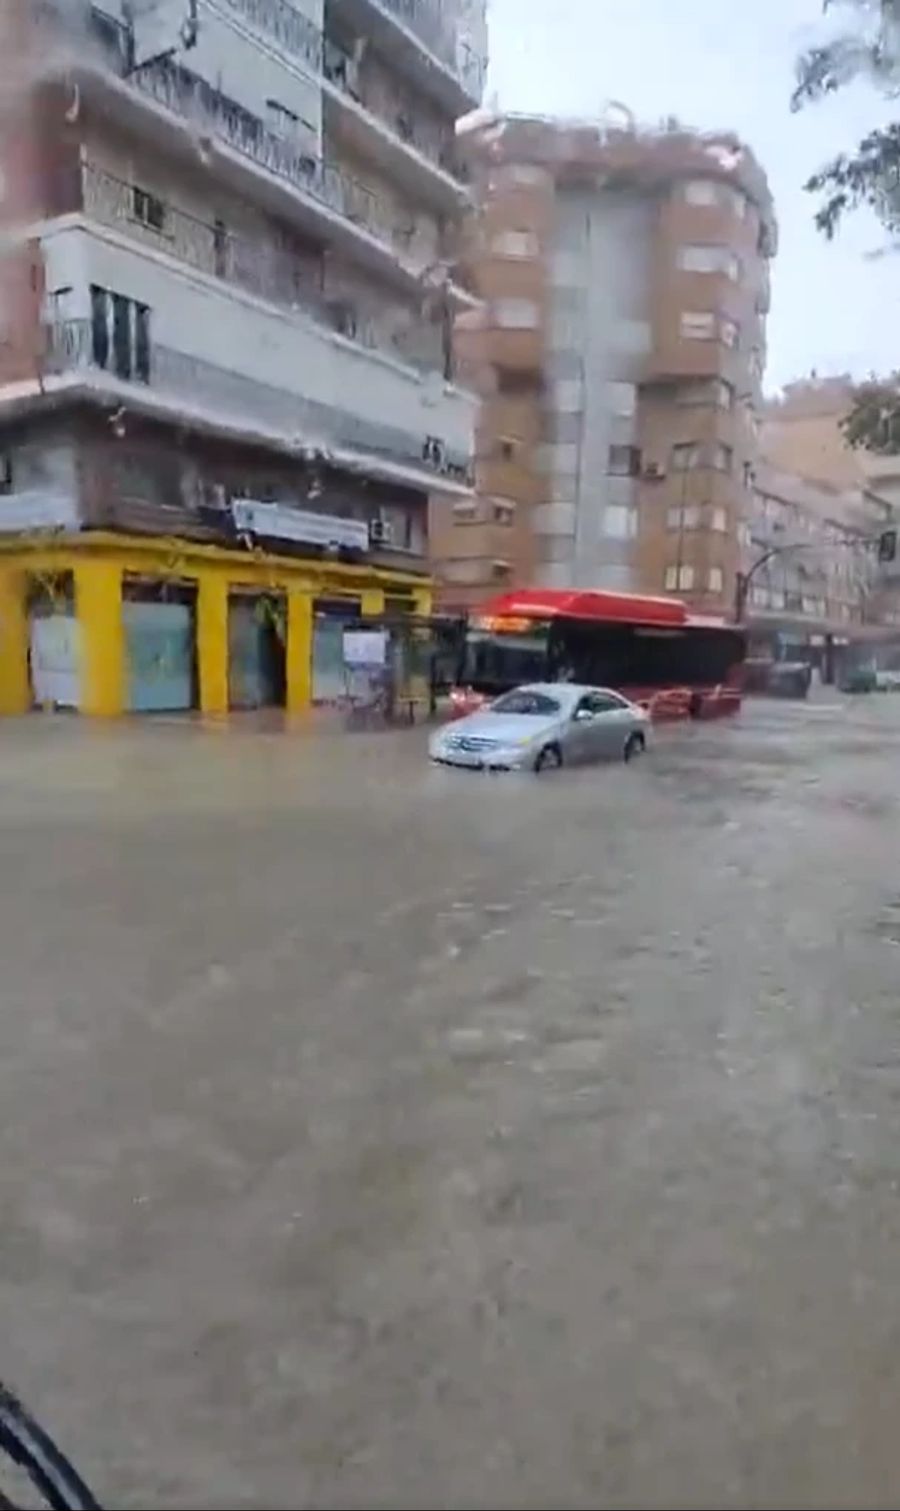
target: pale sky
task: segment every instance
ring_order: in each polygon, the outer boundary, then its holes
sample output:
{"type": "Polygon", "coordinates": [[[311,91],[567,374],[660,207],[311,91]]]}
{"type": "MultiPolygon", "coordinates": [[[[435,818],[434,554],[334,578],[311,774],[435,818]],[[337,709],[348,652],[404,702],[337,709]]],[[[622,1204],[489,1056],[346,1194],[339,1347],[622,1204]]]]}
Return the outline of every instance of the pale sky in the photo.
{"type": "Polygon", "coordinates": [[[890,118],[890,105],[863,84],[793,116],[789,109],[794,57],[803,45],[821,34],[821,0],[489,0],[491,67],[487,99],[495,92],[501,109],[595,117],[610,98],[627,103],[639,120],[654,123],[671,114],[693,127],[734,129],[749,143],[767,171],[776,202],[781,232],[779,253],[773,268],[773,300],[769,323],[768,390],[815,369],[821,374],[900,369],[900,252],[873,259],[866,255],[885,247],[887,237],[874,219],[861,213],[850,218],[833,243],[827,243],[813,225],[815,198],[802,192],[803,181],[827,158],[854,145],[865,130],[890,118]]]}

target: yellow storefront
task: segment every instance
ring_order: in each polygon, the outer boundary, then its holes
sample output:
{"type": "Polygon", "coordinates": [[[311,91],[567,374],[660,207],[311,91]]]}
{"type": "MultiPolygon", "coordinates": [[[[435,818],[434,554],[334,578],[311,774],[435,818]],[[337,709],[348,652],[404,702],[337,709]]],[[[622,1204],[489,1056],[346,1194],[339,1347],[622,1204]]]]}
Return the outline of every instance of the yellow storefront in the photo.
{"type": "Polygon", "coordinates": [[[13,537],[0,541],[0,714],[27,713],[34,701],[29,664],[30,637],[29,606],[36,585],[63,580],[72,584],[72,622],[77,628],[77,705],[83,713],[111,718],[129,711],[126,640],[123,622],[123,597],[128,581],[170,583],[191,588],[194,606],[197,701],[201,713],[220,715],[229,710],[229,595],[237,589],[280,595],[286,605],[284,704],[290,713],[306,712],[312,703],[314,608],[317,598],[345,599],[367,617],[385,613],[385,595],[406,597],[417,616],[431,613],[432,586],[420,576],[371,567],[292,557],[161,538],[93,532],[71,537],[13,537]]]}

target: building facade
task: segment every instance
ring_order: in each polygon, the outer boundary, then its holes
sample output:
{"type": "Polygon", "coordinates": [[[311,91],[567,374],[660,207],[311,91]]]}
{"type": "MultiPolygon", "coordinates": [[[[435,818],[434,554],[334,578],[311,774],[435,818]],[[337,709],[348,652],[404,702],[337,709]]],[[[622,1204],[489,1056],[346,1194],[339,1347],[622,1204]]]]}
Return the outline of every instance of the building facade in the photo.
{"type": "Polygon", "coordinates": [[[750,522],[754,543],[745,542],[744,565],[764,547],[787,545],[787,551],[759,573],[749,596],[748,618],[768,638],[777,619],[781,624],[780,634],[798,646],[827,634],[853,645],[895,640],[900,618],[900,563],[878,563],[877,542],[882,531],[896,527],[900,516],[900,460],[849,448],[841,426],[852,402],[852,379],[846,375],[823,378],[814,375],[790,384],[764,407],[760,441],[763,461],[758,471],[750,522]]]}
{"type": "Polygon", "coordinates": [[[826,651],[870,643],[886,636],[895,639],[900,610],[877,559],[876,540],[889,521],[887,506],[872,493],[858,488],[842,489],[761,463],[756,471],[749,515],[742,527],[742,564],[750,578],[744,615],[750,629],[751,653],[783,660],[835,661],[826,651]]]}
{"type": "Polygon", "coordinates": [[[457,347],[462,371],[480,396],[475,498],[442,500],[433,507],[433,551],[443,599],[468,605],[506,586],[594,587],[676,593],[699,610],[720,611],[733,605],[740,529],[756,458],[769,300],[769,261],[776,247],[776,226],[765,176],[746,147],[729,135],[698,135],[673,124],[654,131],[514,117],[479,118],[464,138],[480,208],[463,259],[484,304],[457,317],[457,347]]]}
{"type": "Polygon", "coordinates": [[[130,671],[153,635],[180,664],[179,697],[218,713],[229,706],[229,660],[248,650],[253,597],[276,600],[275,622],[287,633],[285,702],[296,709],[333,690],[334,644],[342,622],[358,613],[425,611],[430,605],[427,536],[430,491],[465,500],[471,493],[476,401],[454,379],[450,334],[454,309],[473,302],[447,275],[469,194],[456,155],[454,121],[480,100],[485,62],[484,0],[6,0],[0,38],[19,84],[3,96],[0,303],[0,566],[3,576],[2,708],[27,707],[44,654],[68,663],[67,700],[101,713],[139,706],[130,671]]]}

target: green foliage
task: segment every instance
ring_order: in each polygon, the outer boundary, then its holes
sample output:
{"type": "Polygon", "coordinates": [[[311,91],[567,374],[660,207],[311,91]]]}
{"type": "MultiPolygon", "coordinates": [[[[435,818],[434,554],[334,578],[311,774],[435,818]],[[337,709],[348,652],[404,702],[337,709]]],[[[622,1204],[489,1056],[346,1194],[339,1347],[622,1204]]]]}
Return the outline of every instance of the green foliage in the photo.
{"type": "Polygon", "coordinates": [[[849,445],[854,448],[861,448],[883,455],[894,455],[900,453],[900,373],[896,373],[885,379],[867,381],[854,389],[851,408],[842,422],[842,430],[849,445]]]}
{"type": "MultiPolygon", "coordinates": [[[[900,90],[900,0],[825,0],[824,9],[833,10],[837,5],[852,13],[853,25],[823,45],[810,48],[797,62],[797,83],[791,100],[794,111],[836,92],[855,79],[866,78],[891,97],[900,90]]],[[[852,153],[839,155],[810,178],[804,188],[822,198],[815,222],[827,237],[833,237],[845,213],[861,206],[869,206],[893,235],[900,235],[900,122],[868,133],[852,153]]]]}

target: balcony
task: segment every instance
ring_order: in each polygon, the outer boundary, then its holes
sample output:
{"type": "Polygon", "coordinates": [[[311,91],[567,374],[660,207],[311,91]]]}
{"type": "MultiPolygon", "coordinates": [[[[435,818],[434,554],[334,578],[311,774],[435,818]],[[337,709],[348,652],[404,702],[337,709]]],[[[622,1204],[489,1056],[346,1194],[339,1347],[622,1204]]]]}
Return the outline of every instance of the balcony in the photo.
{"type": "Polygon", "coordinates": [[[370,36],[424,91],[428,91],[452,113],[462,116],[481,102],[485,79],[485,61],[459,38],[454,28],[442,17],[440,0],[342,0],[342,10],[348,22],[363,35],[370,36]]]}
{"type": "MultiPolygon", "coordinates": [[[[87,217],[192,268],[285,309],[293,315],[303,314],[351,341],[424,372],[442,372],[446,364],[440,323],[428,327],[420,316],[422,345],[429,348],[428,358],[404,348],[397,337],[389,336],[374,314],[366,311],[342,290],[340,296],[329,297],[327,264],[312,264],[295,253],[288,239],[253,240],[235,235],[220,222],[207,223],[88,162],[82,165],[83,204],[87,217]]],[[[381,300],[380,313],[390,313],[381,300]]]]}
{"type": "MultiPolygon", "coordinates": [[[[58,401],[74,389],[102,401],[126,404],[128,408],[212,433],[275,447],[290,454],[321,458],[335,466],[421,488],[453,493],[467,490],[470,460],[464,444],[416,434],[418,416],[412,410],[412,425],[406,430],[396,421],[412,408],[413,393],[401,382],[386,383],[377,374],[359,372],[366,354],[332,353],[331,373],[314,363],[318,353],[300,341],[291,341],[298,375],[307,374],[309,388],[318,393],[327,388],[361,395],[382,381],[382,393],[369,401],[369,415],[330,404],[159,343],[112,339],[90,319],[76,319],[48,325],[41,394],[58,401]],[[375,404],[385,418],[374,418],[375,404]]],[[[453,395],[445,408],[429,418],[431,426],[447,421],[462,436],[472,421],[470,407],[462,395],[453,395]]]]}
{"type": "Polygon", "coordinates": [[[305,227],[313,235],[340,246],[355,260],[368,262],[375,270],[408,286],[416,281],[420,270],[410,259],[410,226],[398,222],[397,210],[353,177],[304,150],[302,146],[272,131],[256,116],[188,70],[166,59],[130,72],[130,36],[123,24],[94,8],[92,32],[99,45],[99,55],[68,64],[67,71],[108,110],[115,110],[138,134],[155,137],[167,150],[210,166],[239,193],[248,194],[277,215],[305,227]]]}
{"type": "Polygon", "coordinates": [[[324,43],[323,73],[324,105],[330,136],[345,140],[354,151],[371,159],[412,197],[423,201],[440,213],[456,213],[472,204],[470,193],[455,172],[455,141],[452,134],[445,140],[439,131],[431,130],[411,112],[397,111],[393,118],[370,106],[359,79],[359,68],[352,56],[329,38],[324,43]]]}
{"type": "Polygon", "coordinates": [[[419,122],[408,121],[401,115],[390,119],[372,107],[359,89],[359,66],[354,58],[286,0],[224,0],[225,5],[291,56],[315,71],[323,79],[327,102],[339,128],[360,151],[371,155],[413,194],[418,194],[441,211],[457,210],[468,202],[468,192],[453,171],[453,133],[446,144],[419,122]]]}

